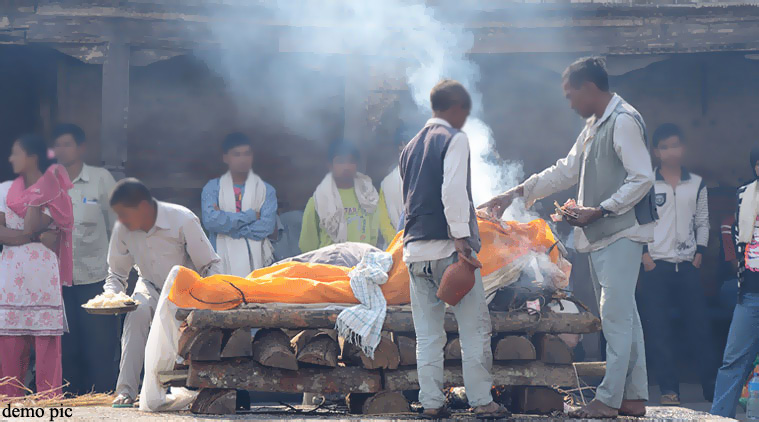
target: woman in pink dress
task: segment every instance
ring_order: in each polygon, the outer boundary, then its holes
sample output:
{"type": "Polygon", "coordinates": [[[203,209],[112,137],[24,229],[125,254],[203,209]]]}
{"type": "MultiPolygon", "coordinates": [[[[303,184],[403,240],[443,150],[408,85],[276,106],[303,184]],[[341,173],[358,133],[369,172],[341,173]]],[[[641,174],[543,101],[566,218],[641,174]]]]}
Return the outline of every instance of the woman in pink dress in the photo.
{"type": "Polygon", "coordinates": [[[30,346],[34,343],[36,358],[36,392],[47,392],[51,395],[59,395],[62,382],[61,357],[61,336],[66,328],[61,286],[72,281],[71,231],[73,223],[72,205],[67,192],[72,186],[64,167],[50,164],[44,139],[35,135],[24,135],[14,143],[9,161],[18,177],[7,187],[7,193],[0,203],[0,226],[28,238],[30,242],[19,245],[5,245],[0,256],[0,377],[15,377],[18,383],[0,387],[0,393],[9,396],[21,396],[25,392],[18,387],[24,380],[30,357],[30,346]],[[42,233],[50,234],[49,230],[56,230],[57,242],[41,242],[42,233]]]}

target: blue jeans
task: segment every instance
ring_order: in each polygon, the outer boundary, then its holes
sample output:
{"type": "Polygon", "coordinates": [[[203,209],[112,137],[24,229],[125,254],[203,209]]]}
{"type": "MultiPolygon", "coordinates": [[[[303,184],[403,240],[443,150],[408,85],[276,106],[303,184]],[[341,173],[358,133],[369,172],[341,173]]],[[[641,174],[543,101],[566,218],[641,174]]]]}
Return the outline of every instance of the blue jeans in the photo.
{"type": "Polygon", "coordinates": [[[716,379],[715,392],[711,413],[720,416],[734,418],[736,414],[736,408],[744,384],[752,368],[754,361],[759,351],[759,293],[744,293],[740,302],[736,306],[734,311],[722,364],[716,379]]]}
{"type": "MultiPolygon", "coordinates": [[[[420,386],[419,399],[424,409],[435,409],[445,405],[444,384],[444,347],[446,343],[446,334],[444,327],[446,304],[436,297],[436,293],[447,267],[458,261],[458,254],[453,254],[445,259],[408,263],[412,312],[417,341],[416,353],[418,378],[420,386]]],[[[491,391],[493,380],[491,373],[492,367],[491,333],[492,327],[480,272],[478,269],[475,273],[475,284],[457,305],[450,307],[457,320],[461,345],[463,377],[469,403],[473,407],[488,405],[493,401],[491,391]]]]}

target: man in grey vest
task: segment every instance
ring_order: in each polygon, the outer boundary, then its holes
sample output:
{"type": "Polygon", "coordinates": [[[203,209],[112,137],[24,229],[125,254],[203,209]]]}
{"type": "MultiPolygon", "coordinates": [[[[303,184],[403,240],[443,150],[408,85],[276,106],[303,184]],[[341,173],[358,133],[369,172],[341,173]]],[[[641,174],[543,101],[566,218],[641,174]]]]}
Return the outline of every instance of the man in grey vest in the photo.
{"type": "MultiPolygon", "coordinates": [[[[444,418],[449,414],[445,408],[443,352],[447,337],[443,326],[446,304],[436,297],[445,269],[460,259],[476,262],[475,252],[480,251],[480,239],[472,200],[469,164],[469,146],[466,134],[461,131],[471,109],[471,99],[465,88],[457,81],[443,80],[433,88],[430,97],[434,116],[403,150],[400,160],[405,229],[403,258],[409,269],[412,312],[417,341],[417,364],[420,387],[419,399],[424,408],[424,416],[437,419],[444,418]]],[[[492,380],[491,324],[480,272],[476,269],[474,287],[452,309],[457,320],[462,351],[462,366],[467,397],[477,416],[483,418],[509,417],[508,411],[493,401],[491,394],[492,380]]]]}
{"type": "Polygon", "coordinates": [[[499,218],[515,197],[523,196],[527,204],[578,185],[577,206],[571,210],[577,217],[566,220],[575,227],[575,243],[578,251],[590,253],[591,276],[599,305],[603,332],[607,342],[607,358],[606,375],[598,388],[595,400],[573,413],[573,417],[588,418],[615,417],[619,415],[641,416],[645,414],[645,402],[648,398],[648,389],[643,334],[635,300],[635,292],[644,244],[652,241],[656,213],[653,202],[652,189],[654,177],[647,145],[645,124],[639,113],[619,96],[610,92],[604,59],[596,57],[579,59],[569,66],[563,74],[563,89],[571,107],[588,121],[568,155],[543,172],[533,175],[520,185],[492,199],[480,207],[499,218]]]}

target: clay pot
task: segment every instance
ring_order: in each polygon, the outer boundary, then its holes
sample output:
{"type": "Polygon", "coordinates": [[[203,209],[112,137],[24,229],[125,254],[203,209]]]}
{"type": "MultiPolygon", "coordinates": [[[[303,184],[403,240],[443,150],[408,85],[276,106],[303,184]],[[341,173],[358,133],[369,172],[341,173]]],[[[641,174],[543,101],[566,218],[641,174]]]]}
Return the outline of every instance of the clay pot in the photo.
{"type": "Polygon", "coordinates": [[[455,263],[447,267],[443,274],[441,282],[436,294],[439,299],[451,306],[455,306],[473,287],[475,280],[475,271],[478,267],[472,262],[466,259],[460,259],[455,263]]]}

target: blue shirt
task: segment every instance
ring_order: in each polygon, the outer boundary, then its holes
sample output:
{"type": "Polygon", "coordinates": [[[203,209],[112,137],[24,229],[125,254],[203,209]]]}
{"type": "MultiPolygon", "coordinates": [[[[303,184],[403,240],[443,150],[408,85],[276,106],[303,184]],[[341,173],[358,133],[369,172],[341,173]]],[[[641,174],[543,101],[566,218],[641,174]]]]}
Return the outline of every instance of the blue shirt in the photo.
{"type": "Polygon", "coordinates": [[[264,182],[266,189],[265,201],[260,210],[260,219],[254,210],[248,210],[237,213],[223,211],[214,209],[219,203],[220,179],[216,178],[209,181],[202,190],[201,199],[201,209],[203,225],[209,233],[209,239],[216,250],[216,238],[219,233],[236,239],[243,238],[260,241],[272,234],[276,225],[278,203],[275,189],[269,184],[264,182]]]}

